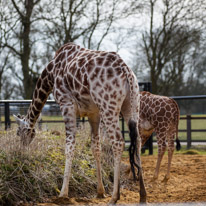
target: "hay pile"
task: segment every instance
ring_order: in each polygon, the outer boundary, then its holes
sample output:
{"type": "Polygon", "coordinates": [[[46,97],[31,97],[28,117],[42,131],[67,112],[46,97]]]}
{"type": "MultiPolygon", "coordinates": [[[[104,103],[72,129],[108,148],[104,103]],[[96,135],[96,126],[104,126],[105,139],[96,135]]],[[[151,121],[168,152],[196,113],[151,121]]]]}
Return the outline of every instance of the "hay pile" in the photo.
{"type": "MultiPolygon", "coordinates": [[[[62,185],[65,161],[64,149],[65,143],[64,131],[59,136],[49,133],[51,132],[38,132],[35,139],[29,147],[25,150],[23,150],[20,144],[19,137],[17,137],[15,129],[6,132],[4,131],[0,131],[0,180],[0,205],[16,205],[20,202],[43,202],[52,197],[53,196],[58,196],[62,185]]],[[[76,136],[76,143],[75,157],[73,161],[72,174],[70,180],[70,196],[75,197],[91,197],[96,195],[97,180],[96,175],[96,167],[90,146],[90,130],[87,125],[85,129],[81,130],[76,136]]],[[[103,177],[103,182],[107,193],[111,190],[111,181],[113,177],[113,169],[111,157],[112,157],[111,150],[107,144],[103,144],[104,153],[102,159],[108,160],[102,163],[103,167],[102,171],[103,177]]]]}

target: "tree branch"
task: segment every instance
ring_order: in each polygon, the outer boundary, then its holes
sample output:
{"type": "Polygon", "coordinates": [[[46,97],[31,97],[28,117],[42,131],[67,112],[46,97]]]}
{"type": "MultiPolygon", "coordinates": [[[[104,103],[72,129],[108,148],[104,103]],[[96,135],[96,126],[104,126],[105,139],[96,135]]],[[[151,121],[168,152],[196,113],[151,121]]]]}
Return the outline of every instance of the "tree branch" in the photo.
{"type": "Polygon", "coordinates": [[[16,0],[11,0],[17,12],[23,20],[24,16],[17,5],[15,1],[16,0]]]}

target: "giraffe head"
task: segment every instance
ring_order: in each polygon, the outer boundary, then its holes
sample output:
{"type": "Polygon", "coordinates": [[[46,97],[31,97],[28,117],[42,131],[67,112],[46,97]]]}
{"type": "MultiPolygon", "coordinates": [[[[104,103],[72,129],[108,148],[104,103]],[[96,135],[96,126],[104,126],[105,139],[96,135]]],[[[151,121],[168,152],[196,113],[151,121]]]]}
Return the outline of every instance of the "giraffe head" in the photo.
{"type": "Polygon", "coordinates": [[[20,136],[21,140],[21,144],[24,146],[28,146],[31,143],[35,136],[35,129],[30,127],[28,122],[26,121],[25,117],[18,114],[17,116],[15,115],[13,115],[16,120],[17,124],[18,124],[17,135],[20,136]]]}

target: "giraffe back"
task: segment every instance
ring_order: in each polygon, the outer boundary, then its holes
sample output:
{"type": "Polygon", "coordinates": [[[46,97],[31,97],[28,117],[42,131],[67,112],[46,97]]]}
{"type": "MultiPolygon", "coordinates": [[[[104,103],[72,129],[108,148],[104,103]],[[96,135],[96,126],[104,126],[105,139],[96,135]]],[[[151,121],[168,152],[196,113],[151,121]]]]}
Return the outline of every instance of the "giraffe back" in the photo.
{"type": "MultiPolygon", "coordinates": [[[[52,62],[53,66],[52,70],[54,81],[54,96],[59,105],[64,104],[69,101],[75,103],[78,115],[83,116],[89,115],[89,113],[95,112],[107,109],[108,115],[118,115],[121,109],[121,106],[128,93],[131,92],[130,96],[131,100],[131,105],[137,105],[137,98],[139,89],[136,78],[132,71],[127,66],[118,54],[114,52],[96,51],[86,49],[72,43],[68,43],[58,50],[52,62]]],[[[135,110],[138,107],[134,106],[135,110]]]]}
{"type": "Polygon", "coordinates": [[[179,118],[179,109],[177,104],[174,100],[170,98],[165,96],[156,95],[143,91],[145,92],[140,92],[140,127],[147,131],[149,130],[153,132],[154,131],[166,131],[171,130],[175,131],[177,137],[179,118]]]}

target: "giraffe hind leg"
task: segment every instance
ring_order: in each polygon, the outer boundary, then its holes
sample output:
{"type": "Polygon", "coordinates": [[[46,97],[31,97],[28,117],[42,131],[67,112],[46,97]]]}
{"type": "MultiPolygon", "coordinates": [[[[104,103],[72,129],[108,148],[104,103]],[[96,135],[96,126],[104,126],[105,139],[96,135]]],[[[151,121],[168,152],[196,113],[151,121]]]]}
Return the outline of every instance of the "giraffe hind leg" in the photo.
{"type": "Polygon", "coordinates": [[[172,159],[174,150],[174,135],[170,135],[168,138],[168,163],[167,172],[165,176],[163,181],[166,182],[169,180],[170,176],[170,172],[172,159]]]}
{"type": "Polygon", "coordinates": [[[91,128],[92,133],[92,137],[91,146],[94,157],[96,161],[97,173],[98,184],[97,189],[97,197],[100,198],[104,198],[104,194],[105,192],[104,187],[102,182],[101,165],[101,150],[100,139],[99,128],[100,120],[99,116],[92,116],[94,117],[89,117],[89,121],[91,128]]]}
{"type": "Polygon", "coordinates": [[[144,181],[140,155],[141,155],[141,140],[139,135],[138,137],[138,134],[136,122],[135,122],[132,120],[131,119],[128,123],[130,135],[131,142],[130,149],[130,160],[131,168],[133,173],[134,179],[136,179],[135,168],[135,166],[138,170],[138,172],[137,176],[139,181],[140,189],[139,193],[140,195],[140,203],[146,203],[147,195],[145,186],[144,181]]]}
{"type": "Polygon", "coordinates": [[[104,114],[103,119],[105,125],[109,140],[110,140],[112,147],[113,154],[114,160],[114,184],[112,197],[109,203],[110,204],[115,204],[120,198],[120,169],[121,159],[124,148],[124,139],[123,139],[119,125],[119,116],[112,117],[113,118],[112,123],[111,122],[108,118],[111,118],[111,116],[105,115],[104,114]]]}
{"type": "Polygon", "coordinates": [[[130,131],[131,146],[130,147],[130,172],[129,177],[130,179],[133,175],[133,178],[136,178],[136,171],[138,168],[138,172],[137,177],[139,181],[140,187],[140,192],[139,190],[140,196],[140,202],[142,203],[146,203],[147,196],[146,189],[144,183],[143,174],[141,166],[141,157],[140,159],[141,151],[141,139],[139,134],[138,127],[134,121],[132,120],[131,119],[131,111],[128,105],[129,103],[127,98],[122,106],[121,111],[130,131]]]}
{"type": "Polygon", "coordinates": [[[165,137],[162,137],[160,141],[160,135],[157,131],[156,136],[157,134],[158,153],[158,157],[156,165],[155,172],[153,177],[153,181],[157,180],[158,179],[160,167],[163,156],[166,150],[166,141],[165,137]]]}

